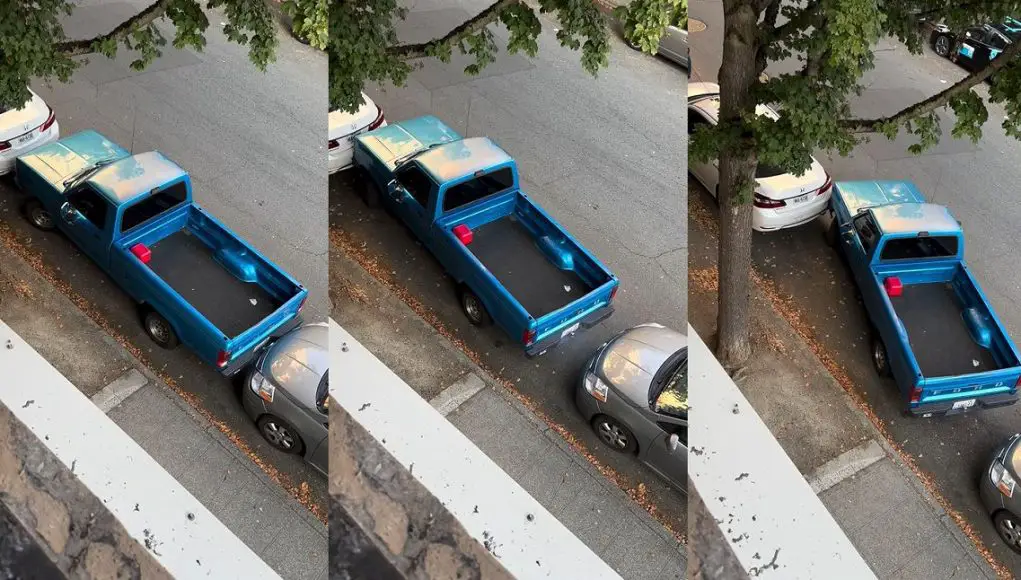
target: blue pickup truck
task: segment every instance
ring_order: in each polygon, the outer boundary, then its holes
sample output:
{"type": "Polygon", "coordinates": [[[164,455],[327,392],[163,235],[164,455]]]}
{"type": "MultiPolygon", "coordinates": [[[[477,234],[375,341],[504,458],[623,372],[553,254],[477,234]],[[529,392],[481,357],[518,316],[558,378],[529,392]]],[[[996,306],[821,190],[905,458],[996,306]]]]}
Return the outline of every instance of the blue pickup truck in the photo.
{"type": "Polygon", "coordinates": [[[59,229],[106,272],[128,294],[142,306],[143,327],[152,340],[164,348],[174,348],[180,341],[192,349],[199,357],[229,377],[245,366],[265,343],[300,324],[300,311],[309,293],[305,288],[192,201],[192,185],[187,172],[157,151],[133,155],[95,131],[84,131],[37,149],[16,159],[16,183],[30,195],[23,208],[30,223],[43,230],[59,229]]]}
{"type": "Polygon", "coordinates": [[[358,136],[355,141],[354,162],[370,206],[381,202],[419,238],[457,283],[461,307],[470,322],[478,327],[493,321],[520,343],[529,357],[541,354],[581,328],[589,328],[611,315],[619,280],[550,216],[520,191],[517,163],[489,138],[463,138],[435,117],[427,116],[396,123],[358,136]]]}
{"type": "Polygon", "coordinates": [[[872,362],[881,376],[893,376],[904,397],[906,415],[925,416],[961,413],[975,407],[987,408],[1015,404],[1021,375],[1021,357],[963,260],[964,242],[961,225],[944,207],[928,203],[914,184],[900,181],[861,181],[835,183],[831,203],[832,222],[826,238],[847,259],[873,327],[872,362]]]}

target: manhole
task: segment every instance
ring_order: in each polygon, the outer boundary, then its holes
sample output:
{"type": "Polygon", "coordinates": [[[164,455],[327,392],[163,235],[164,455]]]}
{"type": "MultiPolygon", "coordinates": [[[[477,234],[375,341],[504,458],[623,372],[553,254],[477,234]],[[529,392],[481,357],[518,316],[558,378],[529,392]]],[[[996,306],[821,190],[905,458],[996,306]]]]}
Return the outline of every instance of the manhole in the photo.
{"type": "Polygon", "coordinates": [[[692,33],[701,32],[706,29],[706,24],[699,20],[693,18],[689,18],[687,24],[687,30],[689,34],[692,33]]]}

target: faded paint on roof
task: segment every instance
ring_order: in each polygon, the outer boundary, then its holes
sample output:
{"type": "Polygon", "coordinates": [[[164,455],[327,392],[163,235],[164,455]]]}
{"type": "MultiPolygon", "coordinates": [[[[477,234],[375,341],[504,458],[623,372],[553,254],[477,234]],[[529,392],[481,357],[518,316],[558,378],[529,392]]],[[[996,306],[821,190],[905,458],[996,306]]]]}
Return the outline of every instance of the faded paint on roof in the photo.
{"type": "Polygon", "coordinates": [[[884,234],[912,234],[921,232],[957,234],[961,232],[961,226],[945,207],[927,203],[901,203],[872,208],[872,212],[876,219],[877,223],[884,234]]]}
{"type": "Polygon", "coordinates": [[[426,172],[430,174],[437,183],[445,183],[474,173],[478,171],[486,171],[496,166],[514,161],[511,157],[488,138],[482,137],[464,139],[436,147],[420,155],[417,160],[426,172]]]}
{"type": "Polygon", "coordinates": [[[97,162],[127,157],[131,153],[94,130],[83,131],[36,149],[20,158],[22,162],[37,172],[59,191],[63,192],[63,181],[97,162]]]}
{"type": "Polygon", "coordinates": [[[355,138],[371,153],[385,164],[392,172],[396,167],[396,162],[428,147],[460,140],[461,136],[434,116],[423,116],[411,120],[396,122],[370,132],[359,135],[355,138]]]}
{"type": "Polygon", "coordinates": [[[894,204],[915,203],[926,203],[925,197],[913,183],[905,181],[842,181],[835,184],[835,194],[840,196],[852,216],[867,208],[894,204]]]}
{"type": "Polygon", "coordinates": [[[187,175],[181,167],[158,152],[148,152],[121,159],[98,171],[87,181],[109,200],[116,205],[125,204],[153,190],[187,175]]]}

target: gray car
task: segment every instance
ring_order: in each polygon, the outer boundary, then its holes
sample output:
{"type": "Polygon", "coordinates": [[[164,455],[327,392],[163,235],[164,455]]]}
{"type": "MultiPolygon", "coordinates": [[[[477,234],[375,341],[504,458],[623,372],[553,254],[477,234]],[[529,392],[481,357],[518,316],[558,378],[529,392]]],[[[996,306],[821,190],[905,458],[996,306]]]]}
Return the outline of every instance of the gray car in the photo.
{"type": "MultiPolygon", "coordinates": [[[[683,13],[682,7],[679,5],[672,16],[670,22],[660,39],[657,53],[670,60],[684,67],[690,78],[690,54],[687,30],[681,28],[681,20],[683,13]]],[[[638,46],[629,41],[625,40],[632,49],[641,50],[638,46]]]]}
{"type": "Polygon", "coordinates": [[[1016,489],[1021,465],[1021,434],[1015,434],[993,452],[991,459],[979,482],[979,491],[983,505],[992,519],[997,532],[1003,542],[1015,552],[1021,553],[1021,490],[1016,489]]]}
{"type": "Polygon", "coordinates": [[[329,355],[328,346],[329,328],[324,322],[300,327],[280,338],[264,350],[246,376],[242,391],[244,409],[256,423],[263,437],[275,448],[287,453],[299,454],[313,467],[324,474],[328,473],[328,411],[327,407],[329,355]]]}
{"type": "Polygon", "coordinates": [[[684,335],[658,324],[644,324],[623,332],[602,346],[593,356],[585,368],[575,394],[577,407],[602,441],[615,451],[636,454],[639,459],[678,489],[686,492],[687,469],[687,339],[684,335]]]}

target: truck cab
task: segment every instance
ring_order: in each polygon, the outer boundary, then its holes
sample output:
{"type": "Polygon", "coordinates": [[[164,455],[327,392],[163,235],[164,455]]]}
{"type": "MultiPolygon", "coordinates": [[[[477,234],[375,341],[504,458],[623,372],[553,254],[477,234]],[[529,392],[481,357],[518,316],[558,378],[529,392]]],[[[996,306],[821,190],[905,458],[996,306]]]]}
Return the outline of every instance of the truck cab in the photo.
{"type": "Polygon", "coordinates": [[[143,328],[160,347],[172,348],[181,342],[192,348],[201,359],[216,366],[223,374],[232,375],[248,363],[263,344],[300,324],[299,312],[308,294],[305,288],[192,201],[192,184],[187,172],[157,151],[133,154],[94,131],[85,131],[33,151],[16,159],[16,181],[31,196],[24,207],[29,222],[43,230],[59,229],[136,301],[143,306],[143,328]]]}
{"type": "Polygon", "coordinates": [[[964,237],[961,225],[943,206],[927,203],[918,188],[907,182],[845,182],[836,184],[832,204],[833,218],[829,238],[846,258],[865,305],[873,329],[872,360],[880,375],[894,377],[904,397],[905,411],[913,415],[956,414],[976,407],[985,408],[1015,404],[1021,373],[1021,357],[964,261],[964,237]]]}
{"type": "Polygon", "coordinates": [[[460,305],[470,323],[481,326],[494,321],[524,348],[528,356],[539,355],[581,329],[591,327],[612,314],[612,301],[619,283],[615,276],[549,215],[520,191],[518,169],[514,159],[488,138],[463,138],[435,117],[430,116],[399,122],[356,137],[354,161],[371,201],[381,202],[415,234],[457,283],[460,305]]]}

